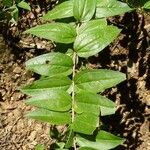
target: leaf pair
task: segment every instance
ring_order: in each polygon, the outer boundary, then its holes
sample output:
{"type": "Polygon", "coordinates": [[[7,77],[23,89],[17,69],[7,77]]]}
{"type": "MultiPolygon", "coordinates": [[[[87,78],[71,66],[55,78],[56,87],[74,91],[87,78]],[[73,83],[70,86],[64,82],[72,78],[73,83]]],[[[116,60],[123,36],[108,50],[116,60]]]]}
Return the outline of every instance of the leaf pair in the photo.
{"type": "Polygon", "coordinates": [[[76,20],[83,22],[86,21],[90,20],[93,16],[95,13],[96,18],[101,18],[113,16],[122,14],[126,12],[132,11],[132,9],[125,3],[115,0],[69,0],[62,3],[57,6],[52,10],[47,13],[43,18],[43,19],[50,20],[60,19],[65,18],[72,17],[74,16],[76,20]]]}
{"type": "Polygon", "coordinates": [[[117,37],[120,32],[120,30],[113,26],[107,26],[106,21],[102,19],[103,20],[98,20],[100,19],[96,20],[90,21],[84,24],[78,29],[77,34],[73,25],[69,24],[61,23],[54,23],[42,25],[32,28],[26,31],[26,33],[30,33],[39,37],[55,41],[55,42],[64,43],[73,43],[74,41],[74,48],[77,53],[80,57],[88,57],[94,55],[102,50],[107,46],[117,37]]]}
{"type": "MultiPolygon", "coordinates": [[[[58,88],[59,89],[63,89],[67,90],[70,86],[71,85],[71,81],[67,76],[71,74],[72,72],[73,62],[71,58],[71,57],[61,53],[48,53],[50,54],[46,54],[33,58],[26,62],[26,67],[30,70],[35,72],[43,76],[48,76],[48,78],[44,78],[40,80],[35,82],[35,83],[28,87],[29,89],[28,93],[29,95],[38,92],[38,89],[36,92],[36,88],[45,88],[45,92],[46,91],[50,89],[53,90],[58,88]],[[34,93],[30,93],[30,89],[35,89],[34,93]]],[[[74,80],[76,90],[84,90],[95,93],[103,92],[106,89],[116,85],[117,84],[124,80],[125,80],[125,74],[121,73],[115,71],[102,69],[98,70],[85,69],[76,74],[74,80]]]]}
{"type": "Polygon", "coordinates": [[[86,69],[76,74],[74,80],[76,93],[75,98],[75,110],[77,114],[76,115],[75,120],[73,124],[73,130],[80,133],[87,134],[93,134],[94,130],[99,126],[99,120],[100,110],[101,112],[101,116],[109,115],[114,113],[115,111],[115,104],[108,99],[95,93],[103,92],[106,89],[111,87],[119,83],[125,79],[125,75],[121,73],[109,70],[102,69],[98,70],[92,70],[86,69]]]}
{"type": "Polygon", "coordinates": [[[72,17],[74,16],[75,19],[80,22],[89,21],[93,16],[95,12],[96,6],[96,0],[69,0],[67,1],[66,1],[62,3],[57,6],[52,10],[47,13],[47,14],[42,18],[47,20],[58,19],[72,17]]]}

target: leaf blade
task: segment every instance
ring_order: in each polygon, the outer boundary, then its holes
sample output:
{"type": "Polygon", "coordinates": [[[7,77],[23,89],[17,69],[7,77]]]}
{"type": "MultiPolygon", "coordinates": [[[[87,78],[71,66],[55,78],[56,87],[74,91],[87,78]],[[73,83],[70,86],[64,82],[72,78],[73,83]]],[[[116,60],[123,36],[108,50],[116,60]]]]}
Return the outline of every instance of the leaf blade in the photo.
{"type": "Polygon", "coordinates": [[[92,148],[86,147],[82,147],[78,150],[97,150],[92,148]]]}
{"type": "Polygon", "coordinates": [[[132,11],[132,9],[125,3],[115,0],[98,0],[97,3],[96,14],[96,18],[100,18],[113,16],[122,14],[126,12],[132,11]]]}
{"type": "Polygon", "coordinates": [[[62,53],[47,53],[49,54],[44,54],[36,57],[29,60],[25,63],[27,69],[44,76],[48,76],[51,77],[59,75],[62,76],[66,76],[71,74],[72,72],[73,61],[72,61],[71,57],[68,56],[62,53]]]}
{"type": "Polygon", "coordinates": [[[71,17],[73,16],[73,2],[70,0],[63,2],[62,3],[58,5],[50,11],[45,15],[42,17],[43,19],[48,20],[59,19],[71,17]]]}
{"type": "Polygon", "coordinates": [[[149,10],[150,8],[150,1],[148,1],[144,4],[143,8],[149,10]]]}
{"type": "Polygon", "coordinates": [[[76,36],[76,31],[73,25],[64,23],[46,23],[48,24],[39,25],[30,29],[26,30],[25,33],[29,33],[39,37],[42,38],[49,40],[50,40],[60,43],[64,43],[68,44],[73,42],[76,36]]]}
{"type": "Polygon", "coordinates": [[[99,26],[99,28],[97,27],[95,28],[91,27],[85,30],[87,31],[79,33],[78,34],[75,40],[74,44],[74,48],[78,55],[78,56],[86,58],[96,54],[101,51],[113,41],[119,34],[121,30],[116,27],[112,26],[99,26]]]}
{"type": "Polygon", "coordinates": [[[81,92],[77,93],[75,97],[76,101],[76,105],[77,109],[80,113],[89,112],[89,110],[96,115],[99,115],[101,110],[101,116],[109,115],[114,114],[116,109],[115,107],[115,103],[114,103],[105,97],[103,96],[92,93],[85,91],[79,91],[81,92]]]}
{"type": "Polygon", "coordinates": [[[52,124],[58,125],[69,124],[71,121],[71,116],[69,112],[62,112],[64,113],[60,112],[57,112],[51,111],[44,109],[38,109],[32,112],[29,112],[26,116],[30,118],[35,119],[40,121],[45,122],[52,124]]]}
{"type": "Polygon", "coordinates": [[[94,130],[97,128],[99,121],[99,117],[96,115],[92,114],[89,112],[87,113],[77,114],[73,123],[72,126],[73,131],[81,133],[90,135],[93,134],[94,130]]]}
{"type": "Polygon", "coordinates": [[[67,138],[67,140],[65,144],[65,148],[69,148],[72,147],[74,139],[74,133],[72,129],[69,131],[69,134],[67,138]]]}
{"type": "Polygon", "coordinates": [[[31,10],[31,8],[29,4],[23,0],[17,4],[17,6],[26,10],[32,11],[31,10]]]}
{"type": "Polygon", "coordinates": [[[99,29],[100,28],[104,26],[107,26],[107,20],[103,18],[104,19],[97,19],[91,20],[87,22],[83,23],[82,24],[79,28],[78,30],[78,34],[81,34],[85,32],[92,32],[99,29]]]}
{"type": "Polygon", "coordinates": [[[103,69],[97,69],[93,70],[89,69],[86,69],[76,74],[75,78],[75,82],[76,90],[86,90],[90,92],[97,93],[102,92],[106,89],[116,85],[125,80],[125,74],[121,73],[121,72],[109,70],[103,69]]]}
{"type": "Polygon", "coordinates": [[[71,107],[71,100],[72,100],[70,95],[66,92],[62,90],[58,91],[50,91],[46,93],[44,92],[39,92],[41,93],[25,101],[26,104],[32,105],[40,108],[47,109],[53,111],[68,111],[71,107]]]}
{"type": "Polygon", "coordinates": [[[73,7],[73,13],[76,20],[81,22],[88,21],[92,18],[95,12],[96,6],[96,0],[74,0],[73,7]]]}
{"type": "Polygon", "coordinates": [[[83,137],[77,136],[77,142],[79,145],[79,146],[83,147],[87,147],[92,148],[98,150],[101,148],[103,150],[107,150],[112,149],[123,143],[124,140],[123,139],[113,135],[105,131],[101,130],[98,134],[96,138],[96,141],[92,140],[94,141],[91,141],[83,137]]]}
{"type": "Polygon", "coordinates": [[[56,78],[52,77],[48,77],[50,78],[46,78],[38,80],[29,85],[26,86],[21,89],[22,92],[30,96],[35,96],[39,94],[41,92],[49,93],[47,92],[51,91],[57,91],[62,90],[67,91],[70,87],[72,83],[70,79],[67,77],[58,77],[56,78]]]}
{"type": "Polygon", "coordinates": [[[123,139],[112,134],[103,130],[101,130],[96,137],[96,142],[98,142],[103,143],[101,144],[105,147],[103,148],[110,149],[115,148],[116,147],[124,142],[124,139],[123,139]]]}

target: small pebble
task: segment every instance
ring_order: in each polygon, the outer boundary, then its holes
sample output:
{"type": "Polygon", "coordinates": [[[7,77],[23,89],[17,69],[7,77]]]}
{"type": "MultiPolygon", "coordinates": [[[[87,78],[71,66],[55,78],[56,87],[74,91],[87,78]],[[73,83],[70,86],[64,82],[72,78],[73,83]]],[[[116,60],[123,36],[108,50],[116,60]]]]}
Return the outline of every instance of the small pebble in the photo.
{"type": "Polygon", "coordinates": [[[20,67],[16,67],[13,71],[13,73],[15,73],[20,74],[22,70],[20,67]]]}

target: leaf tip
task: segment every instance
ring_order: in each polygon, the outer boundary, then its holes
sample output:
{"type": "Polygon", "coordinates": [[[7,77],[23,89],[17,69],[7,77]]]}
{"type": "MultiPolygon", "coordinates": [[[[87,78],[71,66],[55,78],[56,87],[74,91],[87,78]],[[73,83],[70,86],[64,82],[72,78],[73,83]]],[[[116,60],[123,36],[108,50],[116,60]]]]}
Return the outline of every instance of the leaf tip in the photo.
{"type": "Polygon", "coordinates": [[[30,29],[29,29],[25,31],[24,30],[23,34],[29,34],[30,33],[30,29]]]}

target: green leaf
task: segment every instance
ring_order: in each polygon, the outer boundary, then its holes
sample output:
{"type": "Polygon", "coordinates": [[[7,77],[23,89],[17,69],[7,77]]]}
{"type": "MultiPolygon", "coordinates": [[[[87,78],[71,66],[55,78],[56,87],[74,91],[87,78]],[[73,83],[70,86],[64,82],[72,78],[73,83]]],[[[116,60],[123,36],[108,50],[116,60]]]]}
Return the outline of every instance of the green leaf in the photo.
{"type": "Polygon", "coordinates": [[[97,142],[101,143],[102,149],[111,149],[116,147],[124,142],[124,139],[123,139],[112,134],[105,131],[101,130],[96,137],[96,142],[97,142]],[[103,147],[105,148],[102,148],[103,147]]]}
{"type": "Polygon", "coordinates": [[[82,24],[78,29],[78,34],[84,34],[84,32],[92,32],[96,30],[98,30],[103,27],[107,26],[107,21],[104,17],[103,19],[97,19],[93,20],[83,23],[82,24]]]}
{"type": "Polygon", "coordinates": [[[99,115],[100,111],[101,108],[101,116],[110,115],[110,114],[114,114],[116,109],[115,107],[115,103],[106,98],[106,97],[85,91],[80,91],[80,92],[76,94],[75,98],[76,102],[76,105],[78,112],[82,113],[85,112],[89,112],[89,110],[96,115],[99,115]]]}
{"type": "Polygon", "coordinates": [[[96,18],[100,18],[113,16],[122,14],[126,12],[132,11],[132,9],[125,3],[115,0],[97,0],[96,16],[96,18]]]}
{"type": "Polygon", "coordinates": [[[37,73],[41,75],[53,77],[51,76],[58,76],[58,75],[62,76],[66,76],[71,74],[72,73],[72,69],[73,63],[72,58],[64,54],[60,53],[47,53],[49,54],[44,54],[37,57],[31,59],[26,62],[26,65],[27,69],[37,73]]]}
{"type": "Polygon", "coordinates": [[[40,144],[38,144],[35,148],[35,150],[44,150],[44,146],[40,144]]]}
{"type": "Polygon", "coordinates": [[[52,124],[59,125],[67,124],[71,123],[71,116],[69,112],[57,112],[51,111],[44,109],[39,109],[32,112],[29,112],[26,116],[30,118],[45,122],[52,124]]]}
{"type": "Polygon", "coordinates": [[[69,150],[69,149],[57,148],[55,149],[58,150],[69,150]]]}
{"type": "Polygon", "coordinates": [[[63,149],[65,145],[65,143],[63,142],[56,142],[57,147],[60,147],[55,149],[59,150],[65,150],[63,149]]]}
{"type": "Polygon", "coordinates": [[[74,133],[72,129],[71,131],[70,129],[69,134],[67,138],[66,145],[65,143],[65,148],[69,148],[72,147],[74,139],[74,133]]]}
{"type": "Polygon", "coordinates": [[[11,7],[13,4],[13,0],[2,0],[2,2],[5,8],[6,7],[11,7]]]}
{"type": "Polygon", "coordinates": [[[74,51],[73,50],[69,48],[66,52],[65,54],[73,58],[74,51]]]}
{"type": "Polygon", "coordinates": [[[148,1],[144,4],[143,8],[146,9],[150,9],[150,1],[148,1]]]}
{"type": "Polygon", "coordinates": [[[22,1],[16,5],[19,7],[30,11],[31,11],[31,8],[29,4],[23,0],[24,1],[22,1]]]}
{"type": "Polygon", "coordinates": [[[41,92],[37,95],[32,98],[31,98],[26,101],[27,104],[35,106],[40,108],[44,108],[49,110],[58,111],[66,111],[70,109],[71,107],[71,100],[72,102],[71,96],[66,92],[61,90],[59,91],[53,91],[45,92],[41,92]]]}
{"type": "Polygon", "coordinates": [[[74,0],[73,7],[73,13],[76,20],[81,22],[88,21],[92,18],[95,12],[96,6],[96,0],[74,0]]]}
{"type": "Polygon", "coordinates": [[[71,85],[72,84],[71,80],[67,77],[50,77],[48,78],[43,78],[34,82],[30,85],[28,85],[24,87],[21,89],[23,93],[24,91],[24,93],[29,95],[32,96],[36,96],[36,95],[41,93],[42,92],[48,93],[50,91],[57,91],[62,90],[67,91],[71,85]]]}
{"type": "Polygon", "coordinates": [[[76,36],[76,32],[75,27],[70,24],[60,23],[46,23],[48,24],[39,25],[30,29],[26,31],[25,32],[25,33],[29,33],[39,37],[42,38],[54,41],[60,43],[70,43],[74,42],[76,36]]]}
{"type": "Polygon", "coordinates": [[[89,95],[90,95],[90,93],[85,91],[81,91],[75,95],[75,109],[76,113],[80,114],[83,113],[88,113],[90,109],[91,114],[93,114],[97,116],[101,115],[100,114],[100,107],[95,100],[91,99],[89,95]]]}
{"type": "Polygon", "coordinates": [[[117,37],[121,30],[116,27],[112,26],[99,25],[99,29],[96,25],[87,25],[85,26],[85,31],[83,32],[84,29],[82,27],[81,33],[78,33],[78,35],[76,39],[74,44],[74,48],[77,53],[80,57],[88,57],[96,54],[101,51],[113,41],[117,37]],[[88,28],[86,28],[88,26],[90,27],[88,28]]]}
{"type": "Polygon", "coordinates": [[[72,129],[76,132],[77,132],[90,135],[93,134],[94,130],[95,130],[99,123],[99,117],[91,113],[90,114],[90,109],[88,113],[77,114],[74,121],[72,125],[72,129]]]}
{"type": "Polygon", "coordinates": [[[79,145],[79,146],[83,147],[87,147],[92,148],[96,150],[107,150],[112,149],[123,143],[124,140],[123,139],[113,135],[109,133],[104,131],[100,131],[100,134],[99,132],[96,138],[96,141],[91,141],[79,136],[76,138],[77,142],[79,145]]]}
{"type": "Polygon", "coordinates": [[[107,89],[114,86],[118,84],[126,79],[125,74],[121,73],[121,72],[109,70],[103,69],[96,69],[94,70],[86,69],[82,71],[81,71],[75,75],[75,85],[77,90],[84,90],[95,93],[102,92],[106,89],[107,89]]]}
{"type": "Polygon", "coordinates": [[[79,148],[79,150],[95,150],[95,149],[87,147],[83,147],[79,148]]]}
{"type": "Polygon", "coordinates": [[[66,1],[58,5],[50,11],[45,15],[44,14],[43,19],[48,20],[58,19],[72,17],[73,15],[73,1],[71,0],[67,1],[66,1]]]}
{"type": "Polygon", "coordinates": [[[70,149],[59,148],[54,149],[57,150],[68,150],[70,149]]]}

